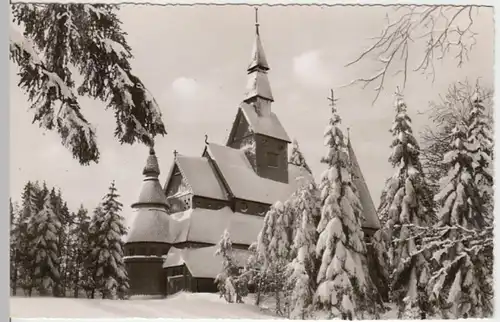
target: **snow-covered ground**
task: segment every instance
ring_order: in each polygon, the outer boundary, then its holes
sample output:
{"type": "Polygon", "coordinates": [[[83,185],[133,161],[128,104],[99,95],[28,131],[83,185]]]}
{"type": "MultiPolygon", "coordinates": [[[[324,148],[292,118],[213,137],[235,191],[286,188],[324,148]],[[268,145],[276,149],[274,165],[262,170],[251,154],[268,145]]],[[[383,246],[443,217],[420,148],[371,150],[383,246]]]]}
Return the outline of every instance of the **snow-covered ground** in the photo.
{"type": "Polygon", "coordinates": [[[122,301],[118,300],[84,299],[40,297],[10,297],[10,317],[15,318],[32,318],[36,317],[57,318],[120,318],[129,317],[152,318],[222,318],[235,319],[239,318],[254,319],[274,319],[274,316],[253,305],[253,301],[249,300],[247,304],[226,303],[218,294],[200,293],[179,293],[164,299],[134,299],[122,301]]]}
{"type": "MultiPolygon", "coordinates": [[[[268,309],[259,308],[254,305],[253,299],[248,298],[245,304],[227,303],[216,294],[202,293],[188,293],[182,292],[164,299],[136,298],[124,301],[116,300],[60,298],[42,297],[10,297],[10,317],[15,318],[33,318],[37,317],[52,318],[134,318],[173,318],[196,319],[200,318],[255,319],[276,319],[277,317],[268,309]]],[[[391,311],[384,314],[383,319],[396,319],[395,312],[391,311]]]]}

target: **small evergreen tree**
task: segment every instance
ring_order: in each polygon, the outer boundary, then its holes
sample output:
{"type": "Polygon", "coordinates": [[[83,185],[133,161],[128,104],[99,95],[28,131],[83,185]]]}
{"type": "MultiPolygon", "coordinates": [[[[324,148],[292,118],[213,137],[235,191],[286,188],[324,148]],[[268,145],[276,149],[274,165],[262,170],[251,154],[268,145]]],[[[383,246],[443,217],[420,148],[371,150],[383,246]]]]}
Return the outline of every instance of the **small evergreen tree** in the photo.
{"type": "Polygon", "coordinates": [[[296,139],[294,139],[292,143],[292,149],[291,154],[289,159],[289,163],[297,166],[302,167],[312,174],[311,170],[307,164],[303,155],[301,151],[300,150],[298,143],[296,139]]]}
{"type": "Polygon", "coordinates": [[[123,236],[127,233],[124,224],[124,219],[120,214],[123,205],[117,200],[116,188],[114,182],[110,186],[109,191],[103,199],[100,209],[96,211],[90,225],[91,233],[91,261],[95,268],[93,276],[93,282],[96,288],[101,294],[103,298],[124,298],[126,292],[128,288],[128,278],[123,259],[123,236]]]}
{"type": "Polygon", "coordinates": [[[467,134],[464,124],[458,123],[452,133],[453,138],[452,149],[443,157],[443,162],[449,170],[448,175],[441,180],[441,191],[435,198],[441,208],[439,215],[439,222],[428,239],[424,249],[432,251],[432,258],[436,267],[429,281],[429,297],[441,310],[443,317],[447,318],[451,314],[453,318],[473,317],[480,318],[492,316],[492,306],[492,228],[487,226],[486,213],[482,199],[473,176],[475,172],[475,153],[466,149],[467,134]]]}
{"type": "Polygon", "coordinates": [[[289,290],[284,287],[288,285],[286,282],[287,277],[286,272],[286,267],[291,261],[291,255],[293,224],[291,217],[292,213],[289,207],[278,201],[272,205],[266,214],[263,227],[258,237],[257,250],[261,259],[263,264],[262,271],[265,280],[269,282],[266,286],[266,292],[274,293],[276,304],[276,313],[280,315],[284,314],[282,304],[282,294],[286,300],[289,290]]]}
{"type": "Polygon", "coordinates": [[[362,207],[358,197],[351,187],[352,170],[350,168],[349,156],[343,134],[339,127],[341,120],[336,111],[333,96],[332,100],[332,115],[324,135],[327,152],[321,161],[329,167],[323,174],[320,185],[321,197],[321,218],[318,228],[320,235],[316,247],[317,256],[323,256],[317,279],[319,285],[316,294],[316,300],[333,315],[340,315],[344,319],[351,319],[357,316],[362,316],[364,309],[375,309],[375,303],[366,304],[370,298],[364,295],[372,288],[367,270],[365,257],[366,247],[364,240],[364,236],[361,226],[361,219],[362,207]]]}
{"type": "Polygon", "coordinates": [[[242,297],[246,295],[246,286],[242,279],[239,278],[239,270],[233,257],[232,242],[230,238],[229,232],[225,230],[218,245],[218,249],[214,255],[222,257],[222,272],[217,275],[215,281],[218,285],[218,287],[221,297],[224,297],[227,302],[232,303],[235,301],[237,303],[243,303],[242,297]]]}
{"type": "Polygon", "coordinates": [[[40,294],[45,295],[51,290],[53,294],[58,292],[55,288],[60,279],[59,265],[58,234],[61,224],[53,209],[49,192],[45,184],[40,196],[44,196],[43,208],[34,216],[30,217],[28,224],[28,233],[33,239],[32,247],[29,253],[32,261],[30,264],[34,271],[34,285],[37,287],[40,294]]]}
{"type": "Polygon", "coordinates": [[[292,262],[288,268],[289,279],[292,290],[290,297],[290,317],[294,319],[305,319],[312,308],[313,296],[316,289],[316,279],[317,271],[315,254],[314,254],[317,241],[317,233],[316,228],[320,215],[318,190],[315,184],[312,182],[302,188],[291,197],[294,209],[299,215],[297,219],[299,222],[295,235],[293,245],[296,255],[292,262]]]}
{"type": "Polygon", "coordinates": [[[398,304],[399,318],[405,316],[412,319],[425,318],[430,306],[426,303],[425,288],[428,282],[429,270],[428,264],[423,254],[416,251],[422,240],[417,236],[422,234],[422,228],[433,223],[431,214],[432,206],[428,204],[429,195],[419,158],[419,146],[413,135],[410,118],[407,113],[407,108],[401,95],[397,92],[396,106],[396,116],[391,131],[394,137],[391,147],[393,149],[389,160],[396,171],[393,176],[389,178],[380,203],[381,217],[385,218],[383,226],[377,236],[376,241],[384,234],[387,239],[385,243],[388,249],[380,248],[375,248],[378,253],[377,258],[381,262],[384,258],[383,253],[388,252],[392,300],[398,304]]]}

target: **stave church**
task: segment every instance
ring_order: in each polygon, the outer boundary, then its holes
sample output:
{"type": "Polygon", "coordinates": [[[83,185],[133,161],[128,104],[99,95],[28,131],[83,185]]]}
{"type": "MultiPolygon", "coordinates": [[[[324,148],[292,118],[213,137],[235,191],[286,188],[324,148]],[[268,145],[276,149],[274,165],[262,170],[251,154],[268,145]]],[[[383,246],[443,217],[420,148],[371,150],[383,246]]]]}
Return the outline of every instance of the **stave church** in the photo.
{"type": "MultiPolygon", "coordinates": [[[[214,255],[222,233],[227,229],[231,236],[236,261],[243,265],[249,254],[248,247],[256,240],[263,223],[264,216],[271,205],[278,201],[284,202],[295,192],[301,182],[313,179],[312,175],[304,169],[288,162],[290,138],[272,108],[274,100],[267,74],[270,68],[264,52],[259,33],[259,26],[256,22],[252,55],[247,70],[248,81],[245,95],[235,111],[235,116],[229,136],[224,145],[205,141],[205,147],[200,156],[187,156],[176,152],[163,188],[159,180],[160,166],[152,146],[143,171],[144,178],[138,199],[132,206],[132,223],[126,238],[124,259],[129,278],[130,295],[144,295],[165,296],[183,290],[194,292],[217,292],[214,280],[222,267],[221,259],[214,255]]],[[[355,182],[364,210],[363,230],[368,241],[380,225],[375,208],[352,148],[349,144],[355,175],[355,182]]]]}

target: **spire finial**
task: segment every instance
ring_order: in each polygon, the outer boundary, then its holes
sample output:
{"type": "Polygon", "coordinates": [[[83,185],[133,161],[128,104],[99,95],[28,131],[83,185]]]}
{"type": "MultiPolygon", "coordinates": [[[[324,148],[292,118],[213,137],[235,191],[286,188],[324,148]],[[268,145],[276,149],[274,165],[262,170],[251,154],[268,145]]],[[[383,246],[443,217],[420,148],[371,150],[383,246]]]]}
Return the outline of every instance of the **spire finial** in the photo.
{"type": "Polygon", "coordinates": [[[350,141],[350,127],[347,127],[347,137],[349,143],[350,141]]]}
{"type": "Polygon", "coordinates": [[[255,22],[256,30],[256,34],[259,35],[259,29],[258,14],[258,7],[253,8],[255,9],[255,22]]]}
{"type": "Polygon", "coordinates": [[[208,136],[209,135],[205,134],[205,144],[208,145],[209,144],[208,141],[208,136]]]}
{"type": "Polygon", "coordinates": [[[176,158],[178,153],[177,150],[175,150],[173,151],[174,157],[175,158],[176,158]]]}
{"type": "Polygon", "coordinates": [[[154,139],[152,139],[149,144],[149,154],[151,155],[155,155],[154,145],[155,145],[154,139]]]}
{"type": "Polygon", "coordinates": [[[326,98],[330,101],[330,105],[332,108],[332,110],[335,110],[335,104],[337,101],[337,100],[334,96],[334,92],[332,88],[330,91],[330,97],[326,98]]]}

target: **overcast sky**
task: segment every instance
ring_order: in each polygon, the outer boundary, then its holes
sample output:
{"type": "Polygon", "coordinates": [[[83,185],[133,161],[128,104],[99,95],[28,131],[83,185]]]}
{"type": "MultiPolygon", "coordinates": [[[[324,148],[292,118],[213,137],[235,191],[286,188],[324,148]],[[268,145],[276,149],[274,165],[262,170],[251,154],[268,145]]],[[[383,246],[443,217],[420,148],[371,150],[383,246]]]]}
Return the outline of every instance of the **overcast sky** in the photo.
{"type": "MultiPolygon", "coordinates": [[[[325,150],[322,136],[330,111],[326,98],[331,87],[335,89],[343,125],[351,127],[351,138],[360,164],[376,206],[386,178],[393,174],[388,160],[391,137],[388,131],[394,118],[393,94],[400,80],[389,79],[386,88],[375,105],[370,104],[374,97],[373,86],[364,90],[359,87],[337,88],[360,76],[376,71],[377,66],[370,63],[348,68],[343,67],[371,43],[370,37],[378,36],[385,22],[383,17],[394,9],[389,7],[336,6],[332,7],[307,6],[263,7],[259,10],[261,37],[270,67],[269,77],[275,100],[273,108],[290,136],[297,139],[317,179],[325,168],[319,161],[325,150]]],[[[246,68],[249,62],[254,36],[254,9],[248,6],[164,6],[122,5],[119,14],[135,57],[132,63],[133,70],[153,94],[161,108],[168,135],[155,141],[162,173],[160,179],[163,186],[172,162],[174,149],[185,155],[201,155],[204,145],[204,135],[208,134],[210,141],[224,144],[244,93],[246,82],[246,68]]],[[[11,165],[10,190],[14,200],[19,200],[22,188],[28,180],[47,181],[48,185],[60,187],[71,209],[76,210],[80,203],[93,209],[106,192],[111,181],[115,180],[126,215],[138,195],[142,179],[142,171],[147,155],[147,147],[121,145],[113,138],[114,120],[112,111],[105,111],[103,102],[81,99],[81,105],[85,115],[96,127],[101,155],[100,163],[84,167],[79,164],[63,146],[55,133],[45,132],[31,122],[33,115],[28,109],[27,98],[17,86],[16,67],[11,63],[10,80],[11,85],[10,120],[11,165]]],[[[404,94],[417,133],[428,121],[416,112],[427,110],[429,101],[438,99],[452,82],[467,79],[474,81],[479,77],[484,85],[493,86],[493,62],[494,36],[493,9],[483,8],[472,29],[478,33],[477,43],[468,63],[459,69],[452,59],[436,62],[436,79],[434,83],[419,74],[410,74],[404,94]]],[[[420,58],[414,55],[409,63],[412,68],[420,58]]]]}

